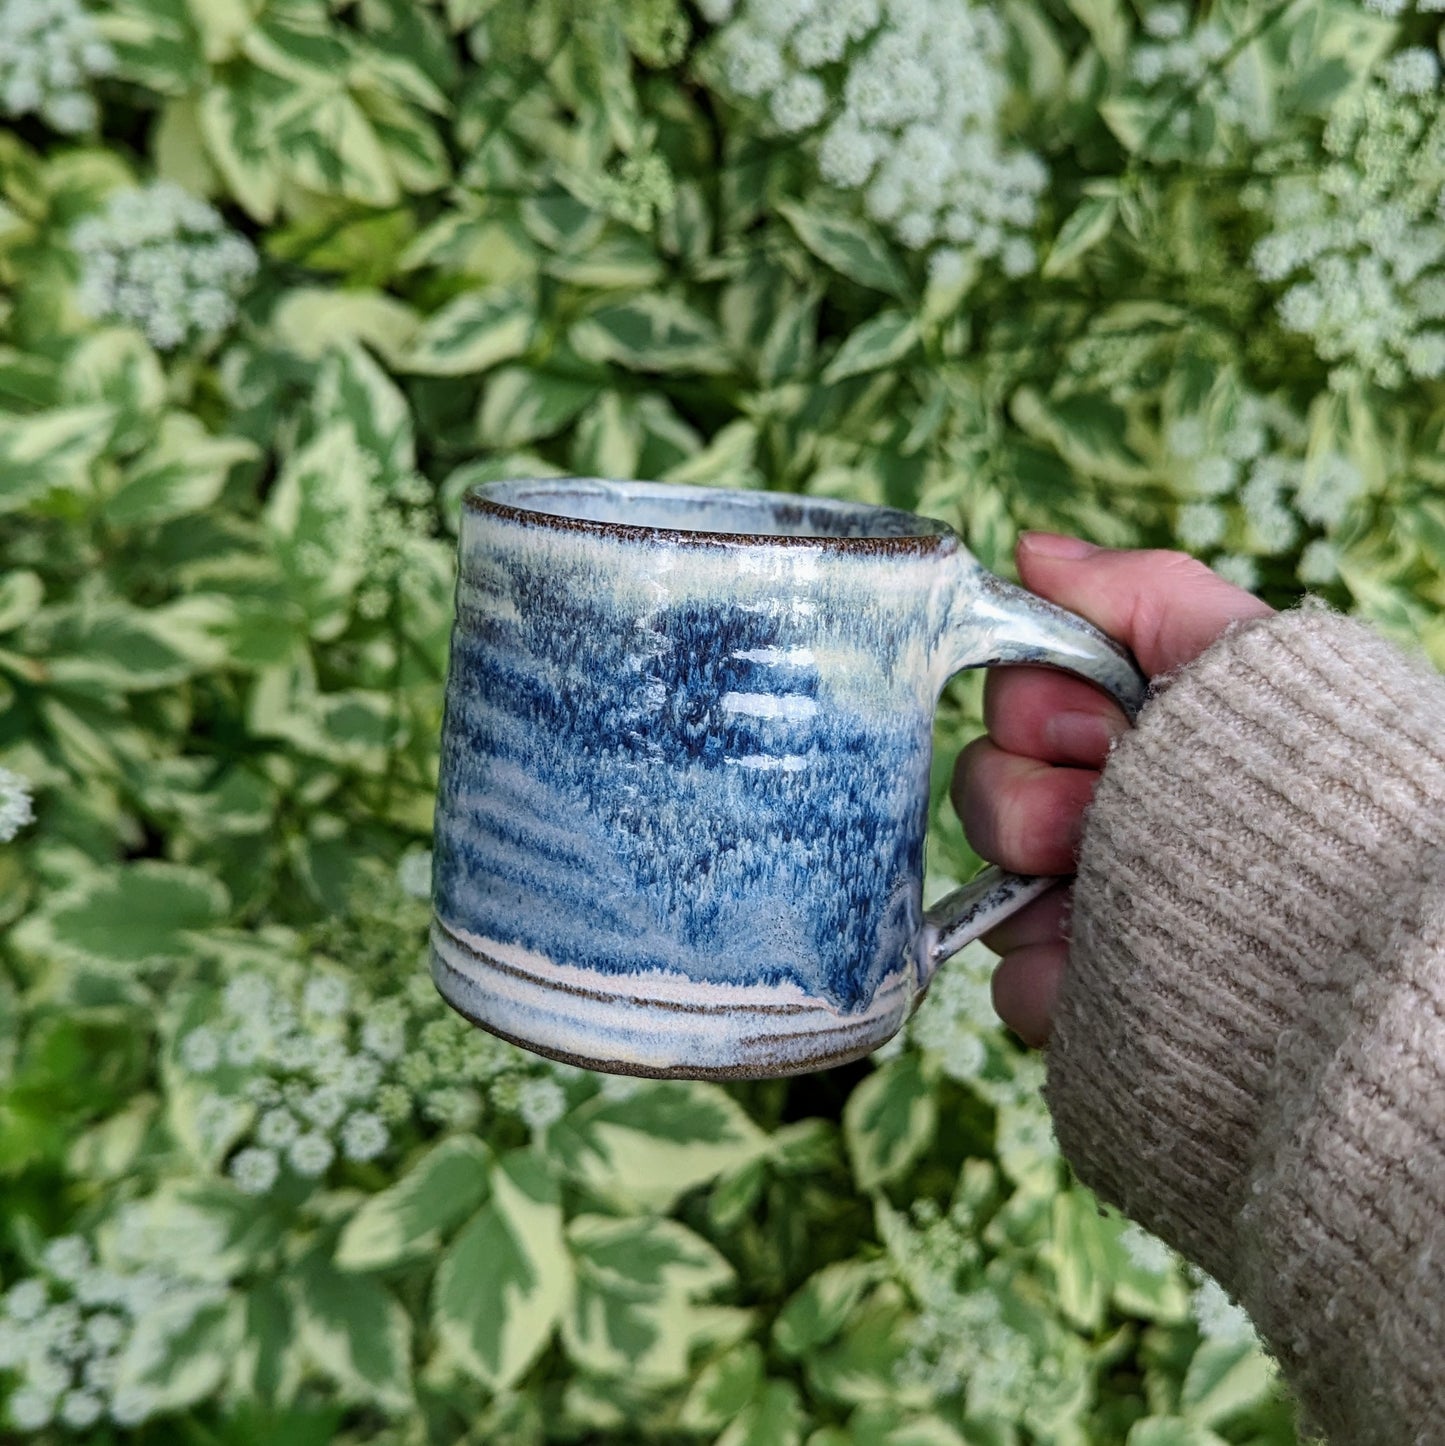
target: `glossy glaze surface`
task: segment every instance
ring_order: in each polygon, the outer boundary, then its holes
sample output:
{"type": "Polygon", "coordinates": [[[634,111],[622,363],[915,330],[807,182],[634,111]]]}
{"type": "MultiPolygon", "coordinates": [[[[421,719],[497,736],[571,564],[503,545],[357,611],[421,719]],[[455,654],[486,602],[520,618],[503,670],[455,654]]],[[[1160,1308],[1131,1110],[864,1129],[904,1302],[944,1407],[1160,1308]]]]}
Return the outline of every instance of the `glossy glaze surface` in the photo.
{"type": "Polygon", "coordinates": [[[493,485],[469,497],[464,519],[437,814],[433,967],[441,991],[470,1018],[547,1054],[636,1073],[783,1073],[867,1051],[898,1027],[938,951],[923,927],[921,878],[934,704],[943,682],[960,664],[1048,646],[943,526],[895,512],[776,496],[577,480],[493,485]]]}

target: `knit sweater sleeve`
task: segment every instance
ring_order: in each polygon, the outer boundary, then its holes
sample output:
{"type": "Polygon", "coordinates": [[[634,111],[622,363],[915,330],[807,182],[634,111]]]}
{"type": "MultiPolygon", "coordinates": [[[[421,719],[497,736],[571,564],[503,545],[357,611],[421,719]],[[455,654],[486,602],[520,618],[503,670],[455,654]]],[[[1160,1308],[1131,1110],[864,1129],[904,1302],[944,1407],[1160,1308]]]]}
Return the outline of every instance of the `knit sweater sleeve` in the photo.
{"type": "Polygon", "coordinates": [[[1070,956],[1048,1051],[1048,1097],[1062,1148],[1085,1183],[1206,1269],[1248,1310],[1298,1398],[1307,1424],[1337,1446],[1390,1446],[1441,1441],[1445,1414],[1445,681],[1420,657],[1397,650],[1363,625],[1314,604],[1237,628],[1161,686],[1108,760],[1086,822],[1072,907],[1070,956]]]}

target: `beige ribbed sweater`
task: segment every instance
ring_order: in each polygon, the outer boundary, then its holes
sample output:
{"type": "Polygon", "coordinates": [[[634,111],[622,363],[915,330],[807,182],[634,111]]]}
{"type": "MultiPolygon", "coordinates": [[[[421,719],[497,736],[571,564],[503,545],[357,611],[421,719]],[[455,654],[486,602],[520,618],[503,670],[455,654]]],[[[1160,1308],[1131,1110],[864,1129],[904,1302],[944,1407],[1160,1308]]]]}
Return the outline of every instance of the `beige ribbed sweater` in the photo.
{"type": "Polygon", "coordinates": [[[1445,1441],[1445,678],[1358,623],[1310,602],[1300,609],[1241,626],[1163,683],[1107,763],[1085,825],[1070,930],[1070,959],[1048,1051],[1049,1101],[1064,1151],[1085,1183],[1213,1274],[1250,1313],[1301,1404],[1305,1424],[1336,1446],[1437,1446],[1445,1441]]]}

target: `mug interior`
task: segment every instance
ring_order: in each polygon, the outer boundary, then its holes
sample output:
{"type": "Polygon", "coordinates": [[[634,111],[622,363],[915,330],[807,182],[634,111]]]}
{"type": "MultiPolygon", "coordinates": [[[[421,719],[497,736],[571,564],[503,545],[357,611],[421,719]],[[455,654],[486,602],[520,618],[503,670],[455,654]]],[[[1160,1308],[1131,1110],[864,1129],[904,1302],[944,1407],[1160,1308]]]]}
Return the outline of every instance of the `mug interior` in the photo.
{"type": "Polygon", "coordinates": [[[467,491],[467,503],[554,518],[576,525],[749,538],[787,538],[824,540],[939,539],[953,535],[946,524],[896,509],[834,499],[652,482],[578,478],[518,479],[480,485],[467,491]]]}

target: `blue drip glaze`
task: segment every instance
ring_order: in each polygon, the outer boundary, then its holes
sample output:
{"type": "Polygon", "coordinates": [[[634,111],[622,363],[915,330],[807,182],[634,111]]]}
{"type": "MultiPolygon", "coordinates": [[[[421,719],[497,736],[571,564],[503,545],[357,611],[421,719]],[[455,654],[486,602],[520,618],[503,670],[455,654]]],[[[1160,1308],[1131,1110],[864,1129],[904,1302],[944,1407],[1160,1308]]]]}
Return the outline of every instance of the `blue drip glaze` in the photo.
{"type": "MultiPolygon", "coordinates": [[[[667,968],[703,982],[792,984],[846,1012],[866,1007],[883,979],[909,965],[922,920],[919,893],[931,742],[931,695],[887,666],[888,694],[866,709],[834,696],[809,655],[821,632],[817,619],[791,617],[783,599],[688,596],[650,610],[643,626],[559,546],[555,565],[542,572],[525,555],[508,556],[503,529],[492,527],[486,567],[471,570],[460,592],[440,781],[435,871],[437,916],[481,936],[613,976],[667,968]]],[[[928,626],[922,599],[900,599],[885,621],[860,592],[851,600],[864,646],[887,650],[928,626]]],[[[826,632],[850,631],[834,614],[826,632]]]]}

